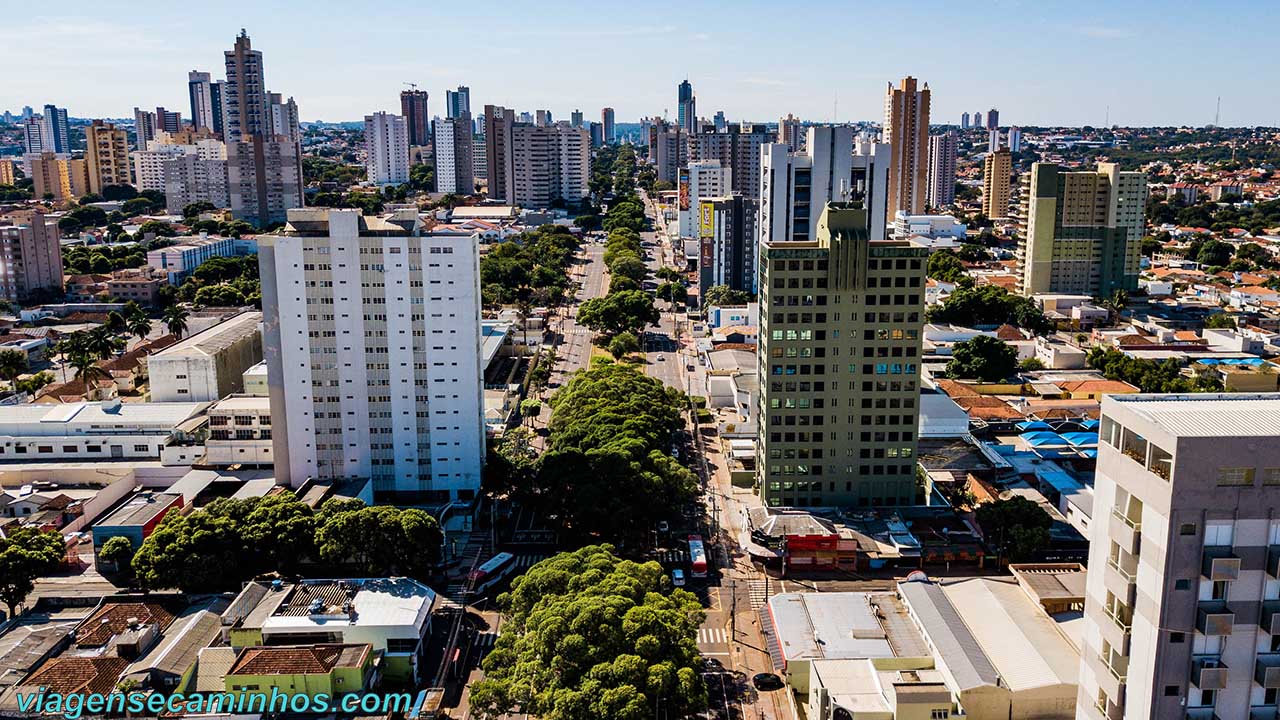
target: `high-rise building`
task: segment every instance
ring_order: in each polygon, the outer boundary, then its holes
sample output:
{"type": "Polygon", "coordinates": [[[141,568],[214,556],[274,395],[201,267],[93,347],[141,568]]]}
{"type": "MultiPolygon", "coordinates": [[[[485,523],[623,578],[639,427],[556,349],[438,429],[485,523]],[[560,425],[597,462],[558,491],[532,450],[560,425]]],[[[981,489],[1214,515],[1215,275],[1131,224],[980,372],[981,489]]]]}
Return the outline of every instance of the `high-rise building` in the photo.
{"type": "Polygon", "coordinates": [[[615,112],[613,108],[609,107],[605,107],[602,111],[602,128],[603,144],[612,144],[616,142],[615,112]]]}
{"type": "Polygon", "coordinates": [[[958,139],[954,130],[948,130],[939,135],[935,135],[930,137],[928,173],[926,200],[927,205],[936,208],[946,207],[954,203],[958,139]]]}
{"type": "Polygon", "coordinates": [[[487,180],[486,154],[486,145],[485,136],[481,133],[475,133],[472,139],[472,159],[473,173],[476,180],[487,180]]]}
{"type": "Polygon", "coordinates": [[[459,85],[456,90],[446,90],[446,113],[448,118],[457,118],[464,114],[470,115],[471,111],[469,96],[469,87],[459,85]]]}
{"type": "Polygon", "coordinates": [[[406,118],[384,112],[378,112],[364,117],[364,124],[366,155],[366,175],[368,182],[381,186],[405,184],[409,179],[409,137],[406,118]]]}
{"type": "Polygon", "coordinates": [[[710,197],[721,197],[730,194],[732,171],[718,160],[691,161],[687,168],[679,168],[678,173],[678,219],[679,235],[684,238],[698,238],[698,225],[700,221],[700,200],[710,197]]]}
{"type": "MultiPolygon", "coordinates": [[[[229,208],[230,202],[225,144],[215,140],[205,140],[198,144],[195,151],[163,156],[160,167],[167,212],[179,215],[189,203],[208,202],[217,208],[229,208]]],[[[186,149],[192,146],[176,146],[186,149]]]]}
{"type": "Polygon", "coordinates": [[[99,120],[95,120],[86,129],[86,157],[89,192],[100,194],[105,186],[131,184],[130,166],[127,131],[112,124],[99,120]]]}
{"type": "Polygon", "coordinates": [[[684,133],[691,136],[697,132],[696,100],[693,89],[689,81],[685,79],[678,87],[678,97],[677,124],[684,133]]]}
{"type": "Polygon", "coordinates": [[[1001,135],[998,129],[988,130],[988,151],[993,152],[1001,149],[1001,144],[1000,139],[1001,135]]]}
{"type": "Polygon", "coordinates": [[[484,138],[487,187],[487,196],[489,200],[514,204],[515,195],[512,144],[512,134],[514,126],[514,111],[500,106],[486,105],[484,112],[485,127],[484,138]]]}
{"type": "Polygon", "coordinates": [[[719,160],[723,166],[731,169],[733,184],[732,191],[752,198],[758,190],[760,179],[761,147],[772,142],[775,136],[764,124],[733,124],[728,126],[725,132],[706,132],[687,136],[688,162],[708,160],[719,160]]]}
{"type": "Polygon", "coordinates": [[[225,84],[222,80],[210,83],[210,102],[212,117],[212,124],[210,128],[215,134],[222,135],[224,130],[223,123],[225,108],[224,90],[225,84]]]}
{"type": "Polygon", "coordinates": [[[1082,720],[1152,720],[1168,718],[1269,718],[1275,714],[1280,687],[1280,582],[1280,491],[1280,394],[1237,393],[1173,395],[1108,395],[1103,397],[1089,539],[1089,572],[1086,578],[1076,717],[1082,720]]]}
{"type": "Polygon", "coordinates": [[[70,135],[67,110],[50,104],[45,104],[42,116],[42,127],[43,151],[51,151],[57,153],[71,153],[70,135]]]}
{"type": "Polygon", "coordinates": [[[459,116],[442,119],[438,117],[434,119],[435,180],[437,192],[470,195],[474,192],[475,179],[473,169],[473,138],[470,114],[464,113],[459,116]]]}
{"type": "Polygon", "coordinates": [[[134,107],[135,149],[139,151],[144,151],[148,149],[148,145],[151,140],[155,139],[156,125],[155,113],[134,107]]]}
{"type": "Polygon", "coordinates": [[[50,195],[55,202],[65,202],[77,199],[89,193],[88,167],[85,159],[73,159],[67,154],[45,152],[37,154],[25,155],[24,160],[28,166],[33,183],[33,193],[36,200],[50,195]]]}
{"type": "Polygon", "coordinates": [[[603,127],[602,123],[592,122],[588,122],[586,125],[590,135],[591,148],[598,148],[604,145],[603,127]]]}
{"type": "Polygon", "coordinates": [[[856,203],[828,203],[822,208],[816,239],[799,242],[768,242],[760,247],[759,416],[756,468],[761,495],[768,505],[802,507],[835,506],[878,507],[914,504],[916,497],[916,456],[925,278],[928,249],[908,241],[870,240],[867,212],[856,203]]]}
{"type": "Polygon", "coordinates": [[[267,365],[276,478],[296,488],[310,479],[370,479],[376,499],[414,504],[472,500],[479,488],[485,448],[480,305],[477,238],[470,233],[432,234],[422,228],[415,208],[380,216],[362,216],[358,209],[290,209],[283,231],[258,237],[264,317],[264,354],[267,365]]]}
{"type": "Polygon", "coordinates": [[[577,203],[587,196],[590,167],[590,134],[585,128],[573,128],[568,122],[562,122],[545,126],[518,123],[514,125],[511,138],[514,203],[524,208],[548,208],[553,202],[577,203]]]}
{"type": "MultiPolygon", "coordinates": [[[[301,149],[298,139],[278,133],[266,90],[261,52],[252,49],[249,36],[242,30],[231,50],[225,51],[226,79],[224,86],[224,135],[226,142],[230,206],[234,217],[258,225],[266,225],[285,221],[287,209],[303,205],[301,149]]],[[[291,111],[296,118],[296,106],[291,111]]]]}
{"type": "Polygon", "coordinates": [[[4,270],[0,274],[0,299],[11,302],[25,301],[34,293],[41,291],[61,292],[63,288],[63,270],[59,229],[56,220],[46,219],[42,209],[11,212],[0,218],[0,262],[4,270]]]}
{"type": "Polygon", "coordinates": [[[984,162],[982,207],[984,215],[991,219],[1003,219],[1010,217],[1010,202],[1012,171],[1012,162],[1011,153],[1006,148],[987,153],[984,162]]]}
{"type": "Polygon", "coordinates": [[[968,129],[970,126],[970,116],[967,111],[962,113],[961,120],[961,129],[968,129]]]}
{"type": "Polygon", "coordinates": [[[413,89],[400,92],[401,115],[407,127],[409,146],[424,146],[429,144],[431,133],[430,121],[431,117],[428,113],[428,91],[413,89]]]}
{"type": "Polygon", "coordinates": [[[0,160],[0,185],[4,185],[11,186],[15,184],[17,178],[15,169],[16,165],[15,161],[7,159],[0,160]]]}
{"type": "Polygon", "coordinates": [[[869,211],[869,234],[876,239],[885,239],[887,182],[889,148],[882,143],[855,140],[853,128],[848,126],[809,126],[804,151],[791,151],[786,144],[766,144],[761,151],[761,172],[755,196],[759,198],[759,216],[756,224],[759,244],[815,240],[820,211],[830,202],[857,200],[869,211]]]}
{"type": "Polygon", "coordinates": [[[583,127],[583,112],[579,109],[574,109],[571,113],[570,125],[575,128],[579,127],[583,127]]]}
{"type": "Polygon", "coordinates": [[[1017,260],[1022,294],[1067,293],[1106,297],[1118,289],[1133,290],[1137,287],[1141,238],[1145,227],[1146,173],[1139,171],[1121,171],[1115,163],[1099,163],[1096,171],[1067,172],[1054,163],[1035,163],[1025,177],[1020,216],[1026,224],[1018,234],[1017,260]]]}
{"type": "MultiPolygon", "coordinates": [[[[198,129],[203,128],[214,129],[215,123],[215,107],[213,93],[213,85],[210,73],[192,70],[188,74],[188,84],[192,124],[198,129]]],[[[216,114],[221,114],[219,109],[216,114]]]]}
{"type": "Polygon", "coordinates": [[[554,122],[551,111],[547,110],[537,110],[535,113],[535,125],[542,127],[550,126],[554,122]]]}
{"type": "Polygon", "coordinates": [[[986,129],[991,130],[997,130],[999,127],[999,113],[997,109],[993,108],[988,111],[986,118],[986,129]]]}
{"type": "Polygon", "coordinates": [[[24,155],[31,154],[39,154],[43,152],[53,152],[51,145],[46,151],[46,143],[43,119],[39,114],[23,119],[24,143],[24,155]]]}
{"type": "Polygon", "coordinates": [[[727,131],[728,125],[724,111],[720,110],[713,115],[713,126],[715,132],[723,132],[727,131]]]}
{"type": "Polygon", "coordinates": [[[713,286],[724,285],[736,290],[756,293],[756,235],[757,202],[738,194],[716,197],[703,197],[696,207],[695,237],[699,239],[700,248],[698,270],[702,293],[713,286]]]}
{"type": "Polygon", "coordinates": [[[924,212],[929,139],[930,93],[927,82],[918,90],[916,78],[908,76],[901,81],[898,89],[889,84],[885,98],[885,118],[883,130],[883,141],[890,145],[888,216],[892,217],[899,209],[913,215],[924,212]]]}
{"type": "Polygon", "coordinates": [[[788,115],[779,120],[777,136],[777,143],[787,145],[792,152],[799,152],[803,150],[804,135],[800,120],[788,112],[788,115]]]}
{"type": "Polygon", "coordinates": [[[177,133],[183,129],[183,125],[180,112],[174,111],[168,111],[163,107],[157,107],[154,114],[155,131],[160,132],[177,133]]]}
{"type": "Polygon", "coordinates": [[[1011,152],[1016,153],[1020,152],[1022,147],[1022,134],[1020,128],[1016,127],[1010,127],[1007,134],[1007,145],[1011,152]]]}
{"type": "Polygon", "coordinates": [[[983,115],[981,111],[977,111],[972,115],[972,120],[971,127],[976,128],[984,128],[985,126],[983,122],[983,115]]]}
{"type": "Polygon", "coordinates": [[[678,168],[685,166],[689,161],[689,143],[686,142],[687,136],[678,125],[674,126],[665,120],[659,119],[650,124],[648,137],[649,149],[649,162],[654,165],[656,180],[673,183],[677,181],[678,168]]]}
{"type": "Polygon", "coordinates": [[[284,100],[282,94],[268,92],[267,97],[267,112],[269,120],[268,134],[282,137],[291,142],[301,143],[301,132],[297,104],[292,97],[284,100]]]}

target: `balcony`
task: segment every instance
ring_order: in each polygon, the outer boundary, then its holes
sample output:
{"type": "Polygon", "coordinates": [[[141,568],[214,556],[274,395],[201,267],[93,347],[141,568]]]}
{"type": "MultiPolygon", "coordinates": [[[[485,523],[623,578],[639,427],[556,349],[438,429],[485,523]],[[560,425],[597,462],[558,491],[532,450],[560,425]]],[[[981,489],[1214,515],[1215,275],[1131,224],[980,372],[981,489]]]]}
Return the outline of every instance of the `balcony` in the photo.
{"type": "Polygon", "coordinates": [[[1232,546],[1207,546],[1204,550],[1204,557],[1202,567],[1202,574],[1211,581],[1234,581],[1238,579],[1240,570],[1240,559],[1234,555],[1232,546]]]}
{"type": "Polygon", "coordinates": [[[1269,654],[1259,654],[1255,663],[1255,681],[1265,689],[1280,689],[1280,653],[1273,653],[1269,654]]]}
{"type": "Polygon", "coordinates": [[[1196,629],[1203,634],[1209,636],[1225,636],[1231,634],[1235,618],[1234,612],[1228,610],[1225,602],[1220,601],[1200,602],[1197,611],[1196,629]]]}
{"type": "Polygon", "coordinates": [[[1138,550],[1141,526],[1141,522],[1136,522],[1125,515],[1119,507],[1114,507],[1109,522],[1109,533],[1111,538],[1127,552],[1136,555],[1138,550]]]}
{"type": "Polygon", "coordinates": [[[1262,603],[1259,615],[1259,626],[1265,632],[1272,635],[1280,634],[1280,600],[1265,600],[1262,603]]]}
{"type": "Polygon", "coordinates": [[[1216,713],[1216,709],[1212,706],[1201,707],[1187,708],[1184,717],[1188,720],[1219,720],[1219,716],[1216,713]]]}
{"type": "Polygon", "coordinates": [[[1228,676],[1228,668],[1217,655],[1193,657],[1191,681],[1200,690],[1221,690],[1226,688],[1228,676]]]}
{"type": "Polygon", "coordinates": [[[1109,700],[1104,701],[1100,699],[1094,703],[1094,707],[1097,713],[1105,720],[1123,720],[1124,708],[1120,705],[1113,701],[1109,700]]]}
{"type": "Polygon", "coordinates": [[[1267,547],[1266,568],[1266,573],[1272,577],[1280,578],[1280,545],[1271,545],[1267,547]]]}
{"type": "Polygon", "coordinates": [[[1280,720],[1280,711],[1274,706],[1256,706],[1249,709],[1249,720],[1280,720]]]}

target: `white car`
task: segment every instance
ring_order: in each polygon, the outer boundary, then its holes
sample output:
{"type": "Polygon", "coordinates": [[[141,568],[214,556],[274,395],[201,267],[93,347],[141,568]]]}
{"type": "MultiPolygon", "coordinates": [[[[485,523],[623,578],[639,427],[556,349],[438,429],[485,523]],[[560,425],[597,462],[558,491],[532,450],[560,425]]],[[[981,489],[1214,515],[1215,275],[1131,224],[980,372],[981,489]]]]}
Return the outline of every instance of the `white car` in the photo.
{"type": "Polygon", "coordinates": [[[665,357],[663,354],[659,353],[656,357],[657,361],[665,361],[665,357]]]}

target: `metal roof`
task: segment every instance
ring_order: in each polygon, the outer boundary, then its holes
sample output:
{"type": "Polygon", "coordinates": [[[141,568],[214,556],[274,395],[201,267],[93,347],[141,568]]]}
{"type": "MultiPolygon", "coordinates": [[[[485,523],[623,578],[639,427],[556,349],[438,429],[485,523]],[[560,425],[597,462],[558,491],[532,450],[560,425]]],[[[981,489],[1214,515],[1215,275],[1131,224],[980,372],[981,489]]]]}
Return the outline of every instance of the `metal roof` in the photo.
{"type": "Polygon", "coordinates": [[[261,312],[255,311],[241,314],[219,323],[188,337],[173,345],[151,356],[152,360],[184,355],[197,354],[212,355],[235,344],[244,338],[258,332],[258,327],[263,317],[261,312]]]}
{"type": "Polygon", "coordinates": [[[1115,395],[1106,397],[1104,403],[1116,403],[1178,437],[1272,437],[1280,435],[1280,393],[1217,393],[1211,394],[1163,395],[1115,395]]]}
{"type": "Polygon", "coordinates": [[[769,599],[769,606],[780,646],[786,661],[811,659],[870,658],[894,657],[895,653],[885,630],[874,614],[867,593],[852,592],[848,593],[788,593],[776,595],[769,599]]]}
{"type": "MultiPolygon", "coordinates": [[[[984,686],[997,686],[1001,680],[997,670],[940,586],[929,581],[908,581],[897,584],[899,591],[934,649],[936,655],[952,676],[957,687],[962,691],[984,686]]],[[[985,617],[985,610],[979,610],[979,617],[985,617]]]]}

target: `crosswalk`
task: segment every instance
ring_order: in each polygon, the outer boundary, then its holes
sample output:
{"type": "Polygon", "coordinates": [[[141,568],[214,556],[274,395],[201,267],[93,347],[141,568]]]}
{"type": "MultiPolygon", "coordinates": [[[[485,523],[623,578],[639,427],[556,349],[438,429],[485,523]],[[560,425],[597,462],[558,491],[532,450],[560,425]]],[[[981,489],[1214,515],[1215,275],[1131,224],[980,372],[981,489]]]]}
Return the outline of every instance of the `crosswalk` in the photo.
{"type": "Polygon", "coordinates": [[[769,593],[769,577],[759,579],[753,579],[750,581],[749,594],[750,605],[753,610],[761,608],[766,604],[769,593]]]}
{"type": "Polygon", "coordinates": [[[473,643],[474,647],[481,650],[491,648],[495,643],[500,633],[491,631],[477,634],[473,643]]]}
{"type": "Polygon", "coordinates": [[[723,628],[711,628],[703,627],[698,630],[697,644],[701,646],[706,645],[723,645],[728,643],[728,632],[723,628]]]}
{"type": "Polygon", "coordinates": [[[515,566],[518,569],[525,569],[539,562],[549,556],[542,554],[529,554],[527,555],[520,555],[516,557],[515,566]]]}
{"type": "MultiPolygon", "coordinates": [[[[513,564],[512,576],[520,574],[547,557],[547,554],[533,554],[517,555],[513,564]]],[[[455,579],[446,586],[445,595],[456,600],[461,600],[467,588],[467,578],[463,576],[455,579]]]]}
{"type": "Polygon", "coordinates": [[[675,567],[687,563],[687,552],[683,550],[673,549],[671,550],[664,550],[658,551],[657,556],[658,561],[665,566],[675,567]]]}

